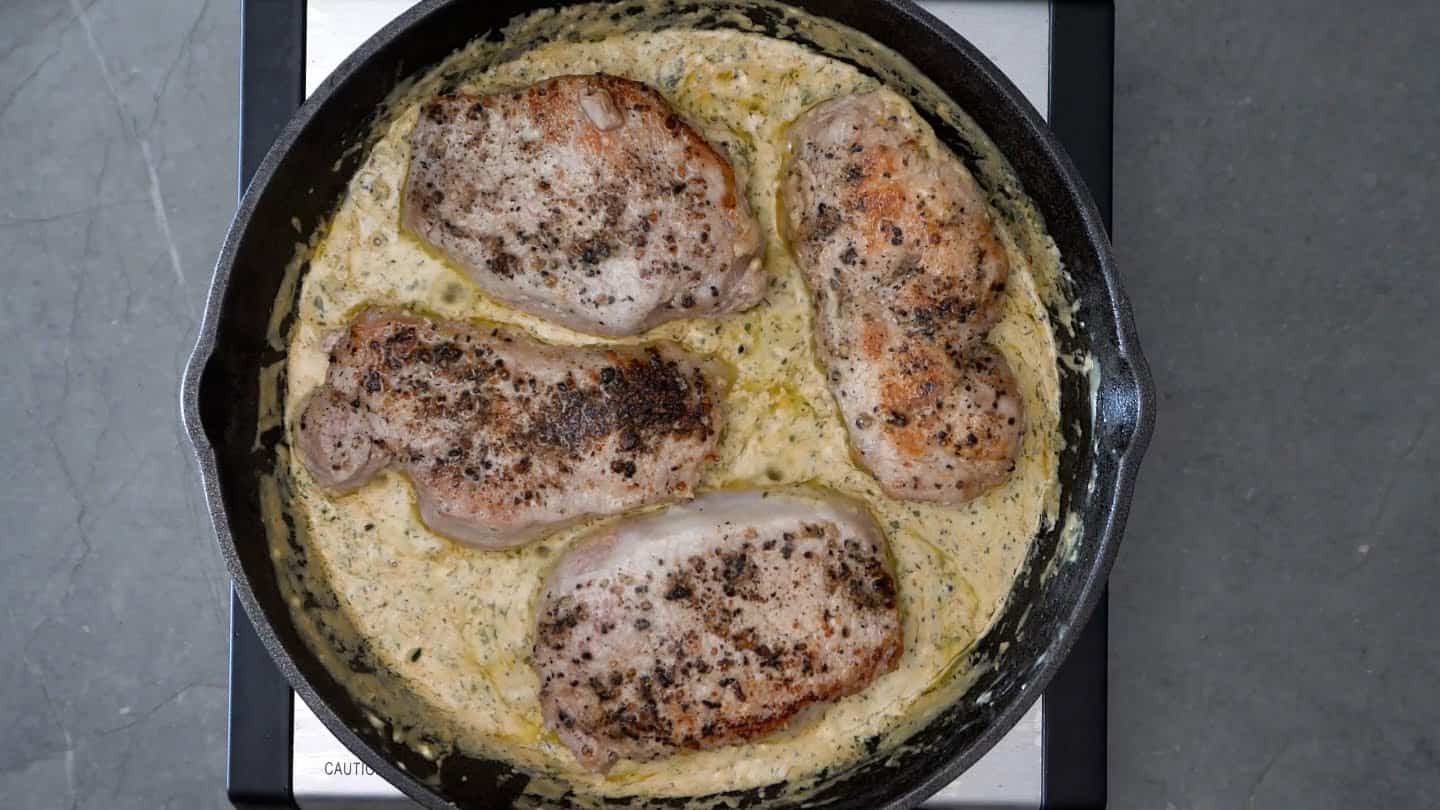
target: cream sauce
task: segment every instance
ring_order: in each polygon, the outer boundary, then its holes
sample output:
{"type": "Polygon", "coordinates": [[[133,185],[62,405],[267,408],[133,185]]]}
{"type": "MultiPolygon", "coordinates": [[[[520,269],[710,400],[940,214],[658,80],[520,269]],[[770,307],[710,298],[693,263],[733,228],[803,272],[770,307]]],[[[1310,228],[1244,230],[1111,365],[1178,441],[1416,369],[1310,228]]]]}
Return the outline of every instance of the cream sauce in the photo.
{"type": "MultiPolygon", "coordinates": [[[[1036,532],[1056,520],[1060,439],[1056,348],[1042,296],[1057,284],[1058,264],[1036,260],[1032,234],[1001,227],[1013,268],[1000,323],[989,339],[1006,355],[1024,396],[1028,425],[1018,468],[1008,483],[957,509],[888,499],[850,457],[845,431],[813,355],[809,295],[778,234],[775,199],[786,125],[808,107],[829,97],[881,87],[851,66],[789,42],[733,31],[629,32],[593,42],[552,42],[477,72],[481,51],[460,54],[442,68],[470,74],[461,87],[485,93],[561,74],[604,71],[655,86],[710,140],[727,149],[767,236],[768,299],[752,311],[717,321],[682,321],[660,327],[642,339],[669,338],[732,363],[738,375],[728,399],[719,460],[706,472],[703,487],[776,486],[801,482],[819,483],[865,500],[885,528],[893,547],[905,624],[905,653],[899,667],[864,690],[750,744],[645,763],[623,762],[606,775],[586,772],[541,724],[537,679],[529,665],[533,607],[545,571],[584,526],[513,552],[482,552],[435,535],[420,522],[405,478],[392,472],[341,499],[319,492],[297,459],[263,488],[273,538],[286,537],[281,500],[294,520],[299,547],[274,538],[272,545],[303,635],[331,671],[394,732],[432,759],[454,746],[473,755],[498,758],[587,794],[701,795],[803,778],[857,760],[873,736],[895,745],[959,695],[973,675],[967,653],[999,613],[1036,532]],[[379,673],[355,672],[346,663],[358,651],[379,673]]],[[[492,300],[398,227],[398,202],[408,154],[405,138],[417,115],[416,103],[439,85],[434,74],[399,100],[326,231],[312,249],[289,346],[284,399],[286,415],[325,375],[324,337],[364,304],[414,305],[446,317],[479,318],[515,324],[550,342],[579,345],[604,342],[516,312],[492,300]]]]}

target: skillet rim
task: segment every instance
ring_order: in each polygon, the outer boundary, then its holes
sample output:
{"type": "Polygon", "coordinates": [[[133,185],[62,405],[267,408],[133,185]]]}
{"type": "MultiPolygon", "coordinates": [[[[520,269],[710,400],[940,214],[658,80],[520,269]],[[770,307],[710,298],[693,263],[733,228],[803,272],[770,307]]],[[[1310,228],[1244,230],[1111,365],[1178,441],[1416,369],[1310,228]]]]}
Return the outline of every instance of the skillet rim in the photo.
{"type": "MultiPolygon", "coordinates": [[[[909,0],[874,0],[894,16],[893,28],[920,27],[946,47],[952,60],[975,67],[973,79],[986,85],[986,92],[999,97],[1040,163],[1051,166],[1097,262],[1095,270],[1104,281],[1105,319],[1088,327],[1094,344],[1113,337],[1114,369],[1107,369],[1105,384],[1095,392],[1095,435],[1086,455],[1111,455],[1115,479],[1099,525],[1085,533],[1094,536],[1095,555],[1078,586],[1078,597],[1053,623],[1063,630],[1047,646],[1025,689],[996,714],[978,736],[909,789],[885,802],[884,808],[914,807],[969,768],[1011,729],[1038,698],[1068,654],[1098,602],[1115,559],[1128,512],[1138,468],[1154,427],[1154,384],[1139,345],[1129,300],[1120,286],[1116,264],[1100,211],[1069,157],[1043,119],[1005,74],[958,32],[909,0]],[[1100,431],[1100,413],[1113,411],[1119,420],[1100,431]]],[[[270,623],[239,558],[223,499],[215,450],[204,430],[199,403],[204,374],[218,344],[220,320],[235,260],[262,197],[289,151],[326,107],[334,93],[382,49],[405,37],[419,22],[460,0],[421,0],[374,34],[352,53],[307,97],[282,129],[254,173],[226,235],[209,288],[199,332],[185,368],[180,392],[182,421],[200,467],[208,509],[234,588],[260,639],[294,691],[349,749],[411,798],[431,808],[454,808],[454,804],[384,755],[342,721],[303,674],[270,623]]],[[[837,17],[806,10],[848,26],[837,17]]],[[[883,43],[908,60],[900,47],[883,43]]],[[[879,41],[879,35],[855,28],[879,41]]],[[[802,0],[795,7],[814,5],[802,0]]]]}

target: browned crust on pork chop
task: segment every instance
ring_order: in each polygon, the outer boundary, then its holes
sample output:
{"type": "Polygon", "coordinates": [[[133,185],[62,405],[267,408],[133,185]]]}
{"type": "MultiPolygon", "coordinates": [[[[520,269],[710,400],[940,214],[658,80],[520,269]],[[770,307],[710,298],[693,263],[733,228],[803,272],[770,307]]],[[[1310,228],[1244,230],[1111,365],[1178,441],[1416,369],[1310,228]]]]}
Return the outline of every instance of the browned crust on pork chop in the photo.
{"type": "Polygon", "coordinates": [[[728,381],[726,369],[668,342],[636,346],[574,347],[546,345],[513,328],[425,318],[403,310],[365,310],[332,339],[326,381],[305,401],[296,424],[300,456],[320,486],[336,491],[355,489],[387,465],[402,469],[415,487],[422,518],[433,529],[481,547],[511,547],[590,516],[617,513],[642,505],[690,495],[718,439],[719,403],[728,381]]]}
{"type": "Polygon", "coordinates": [[[547,578],[538,613],[534,659],[541,681],[541,704],[546,721],[587,768],[606,768],[619,758],[649,760],[679,751],[708,749],[753,739],[785,725],[805,709],[858,692],[897,664],[903,645],[895,582],[884,535],[862,505],[836,495],[807,490],[707,492],[690,502],[600,529],[573,545],[547,578]]]}
{"type": "Polygon", "coordinates": [[[487,294],[521,310],[577,330],[609,336],[634,335],[673,319],[717,316],[754,306],[764,293],[760,232],[728,160],[685,122],[655,90],[632,80],[600,74],[556,77],[520,89],[488,95],[452,93],[426,101],[408,140],[412,152],[403,192],[402,223],[411,232],[464,270],[487,294]]]}
{"type": "Polygon", "coordinates": [[[1005,480],[1014,469],[1024,430],[1022,401],[1006,360],[983,340],[998,317],[1010,264],[979,185],[956,157],[923,137],[914,123],[879,93],[828,100],[805,112],[790,128],[790,153],[782,178],[782,220],[814,301],[816,348],[858,459],[891,497],[946,503],[964,502],[1005,480]]]}

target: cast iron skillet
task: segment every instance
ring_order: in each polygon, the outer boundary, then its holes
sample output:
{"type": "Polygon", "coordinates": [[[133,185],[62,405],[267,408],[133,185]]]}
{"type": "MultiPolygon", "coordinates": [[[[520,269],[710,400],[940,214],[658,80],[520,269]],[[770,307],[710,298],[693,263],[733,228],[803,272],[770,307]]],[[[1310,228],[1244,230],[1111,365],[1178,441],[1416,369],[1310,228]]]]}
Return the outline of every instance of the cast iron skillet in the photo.
{"type": "MultiPolygon", "coordinates": [[[[881,755],[845,772],[831,773],[809,804],[867,810],[914,807],[976,761],[1013,726],[1044,689],[1092,611],[1115,556],[1139,463],[1152,426],[1153,392],[1099,213],[1073,165],[1035,111],[1000,71],[961,36],[907,0],[794,0],[793,5],[863,32],[908,59],[971,116],[1005,154],[1043,215],[1075,285],[1077,335],[1060,334],[1062,352],[1089,352],[1099,378],[1093,394],[1087,377],[1061,364],[1062,421],[1067,445],[1061,457],[1062,513],[1076,512],[1084,531],[1065,552],[1072,562],[1047,567],[1060,548],[1061,525],[1044,527],[1001,618],[973,653],[995,663],[963,697],[913,737],[898,756],[881,755]]],[[[400,78],[417,74],[471,40],[534,8],[568,4],[543,0],[426,0],[375,35],[337,69],[295,114],[265,158],[245,195],[219,255],[201,331],[182,384],[183,415],[201,470],[215,530],[243,605],[263,642],[295,690],[333,733],[375,770],[427,808],[508,807],[523,792],[529,777],[500,763],[455,756],[434,765],[368,724],[359,706],[302,643],[278,587],[259,508],[258,473],[274,469],[283,430],[257,432],[259,371],[284,356],[265,339],[271,312],[297,240],[292,217],[306,234],[327,218],[364,155],[347,147],[363,139],[381,102],[400,78]]],[[[705,7],[738,9],[763,30],[781,31],[787,11],[761,0],[720,0],[705,7]]],[[[788,807],[782,790],[771,787],[734,796],[744,806],[788,807]]],[[[953,142],[956,133],[939,124],[936,131],[953,142]]]]}

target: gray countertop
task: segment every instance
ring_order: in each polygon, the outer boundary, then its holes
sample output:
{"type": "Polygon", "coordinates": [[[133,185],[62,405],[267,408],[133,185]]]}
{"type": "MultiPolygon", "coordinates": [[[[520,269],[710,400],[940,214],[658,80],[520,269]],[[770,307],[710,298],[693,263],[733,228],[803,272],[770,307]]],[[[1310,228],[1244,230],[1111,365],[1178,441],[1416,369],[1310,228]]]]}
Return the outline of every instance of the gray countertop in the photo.
{"type": "MultiPolygon", "coordinates": [[[[1427,805],[1440,790],[1440,528],[1440,299],[1440,5],[1427,2],[1121,2],[1117,20],[1115,242],[1160,395],[1160,418],[1112,585],[1109,771],[1114,808],[1407,807],[1427,805]]],[[[149,0],[9,0],[0,6],[0,263],[4,384],[0,389],[0,526],[0,803],[8,807],[151,808],[223,807],[226,630],[225,578],[177,422],[176,388],[220,239],[233,210],[238,86],[238,4],[149,0]]]]}

